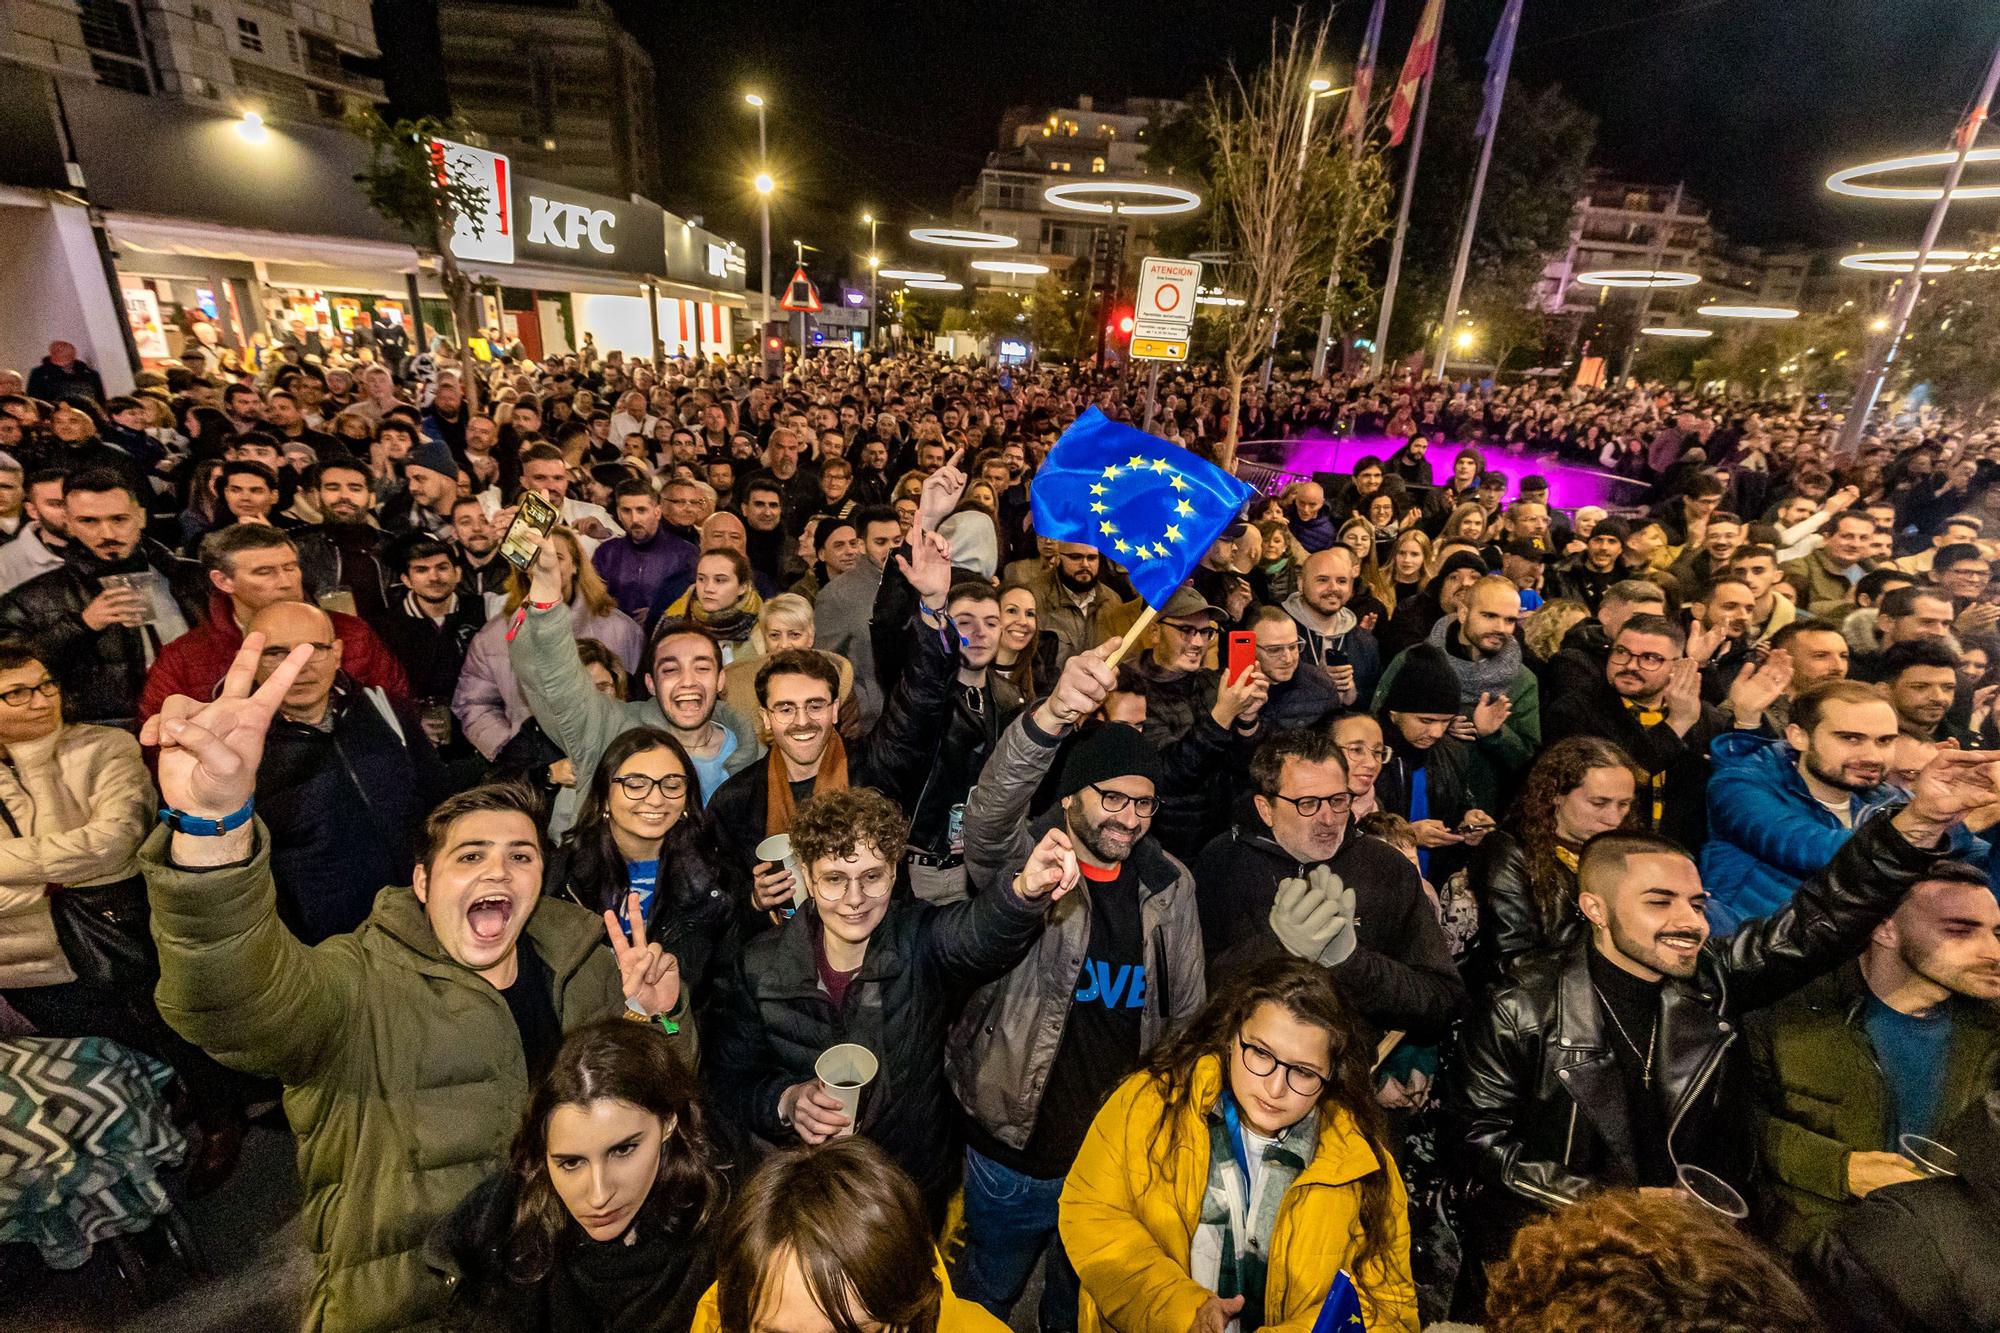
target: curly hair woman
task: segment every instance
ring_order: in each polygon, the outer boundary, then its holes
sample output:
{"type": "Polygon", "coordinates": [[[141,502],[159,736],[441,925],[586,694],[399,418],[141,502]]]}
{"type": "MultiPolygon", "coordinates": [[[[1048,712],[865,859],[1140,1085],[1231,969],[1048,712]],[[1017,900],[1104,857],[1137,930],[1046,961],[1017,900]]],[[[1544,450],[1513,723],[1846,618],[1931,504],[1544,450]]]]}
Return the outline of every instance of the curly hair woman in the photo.
{"type": "Polygon", "coordinates": [[[1370,1330],[1417,1329],[1405,1193],[1391,1157],[1371,1078],[1372,1045],[1322,967],[1288,958],[1261,962],[1234,975],[1180,1033],[1155,1050],[1144,1070],[1126,1081],[1101,1110],[1065,1183],[1060,1204],[1060,1233],[1082,1283],[1080,1326],[1085,1333],[1112,1327],[1126,1333],[1227,1333],[1257,1329],[1310,1330],[1339,1272],[1355,1283],[1370,1330]]]}

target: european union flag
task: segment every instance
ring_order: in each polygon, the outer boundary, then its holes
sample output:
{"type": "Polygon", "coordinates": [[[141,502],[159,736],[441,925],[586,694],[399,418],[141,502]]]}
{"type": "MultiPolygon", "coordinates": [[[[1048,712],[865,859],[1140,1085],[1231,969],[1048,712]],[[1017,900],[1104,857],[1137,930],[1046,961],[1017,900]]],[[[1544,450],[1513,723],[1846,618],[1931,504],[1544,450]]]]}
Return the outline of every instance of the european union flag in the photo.
{"type": "Polygon", "coordinates": [[[1343,1270],[1338,1272],[1314,1324],[1313,1333],[1366,1333],[1366,1325],[1362,1313],[1358,1293],[1348,1273],[1343,1270]]]}
{"type": "Polygon", "coordinates": [[[1064,433],[1034,476],[1031,490],[1035,534],[1054,540],[1089,545],[1126,567],[1135,588],[1149,606],[1160,608],[1181,584],[1254,493],[1253,487],[1180,447],[1111,420],[1092,406],[1064,433]]]}

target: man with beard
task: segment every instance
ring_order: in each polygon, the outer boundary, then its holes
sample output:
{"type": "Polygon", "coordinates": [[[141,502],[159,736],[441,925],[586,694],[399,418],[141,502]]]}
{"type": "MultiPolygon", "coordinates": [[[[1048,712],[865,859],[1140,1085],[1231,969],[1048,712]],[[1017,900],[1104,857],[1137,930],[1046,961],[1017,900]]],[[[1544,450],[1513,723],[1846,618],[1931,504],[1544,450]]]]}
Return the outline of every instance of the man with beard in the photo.
{"type": "Polygon", "coordinates": [[[1076,543],[1059,543],[1053,564],[1030,575],[1024,585],[1034,594],[1040,631],[1054,635],[1056,648],[1054,663],[1057,670],[1074,655],[1093,648],[1111,635],[1116,612],[1125,604],[1101,582],[1102,558],[1094,548],[1076,543]]]}
{"type": "Polygon", "coordinates": [[[135,726],[147,672],[165,647],[200,623],[206,604],[200,567],[144,537],[144,511],[133,485],[122,472],[94,469],[67,478],[62,500],[71,535],[62,565],[22,584],[0,599],[0,632],[24,641],[61,687],[67,716],[73,721],[135,726]]]}
{"type": "Polygon", "coordinates": [[[67,522],[63,507],[63,490],[67,473],[59,468],[44,468],[26,476],[23,503],[27,524],[0,549],[0,594],[6,593],[33,578],[61,566],[69,542],[67,522]]]}
{"type": "Polygon", "coordinates": [[[1544,715],[1544,740],[1548,745],[1576,734],[1608,739],[1634,758],[1640,791],[1633,817],[1635,827],[1664,834],[1685,846],[1700,847],[1706,833],[1705,790],[1710,742],[1732,727],[1747,731],[1759,728],[1765,708],[1781,693],[1792,672],[1789,660],[1777,654],[1755,669],[1741,673],[1721,707],[1702,701],[1699,665],[1684,653],[1687,638],[1679,626],[1662,616],[1641,613],[1626,620],[1613,642],[1602,674],[1554,696],[1544,715]]]}
{"type": "Polygon", "coordinates": [[[421,428],[426,435],[443,442],[455,457],[463,458],[467,450],[468,411],[466,407],[463,388],[455,377],[445,376],[438,381],[430,407],[422,417],[421,428]]]}
{"type": "Polygon", "coordinates": [[[1943,638],[1900,642],[1882,654],[1883,689],[1905,734],[1920,740],[1934,742],[1952,741],[1963,748],[1976,748],[1980,743],[1976,735],[1948,717],[1957,687],[1958,656],[1943,638]]]}
{"type": "Polygon", "coordinates": [[[1714,887],[1708,907],[1712,926],[1722,930],[1785,905],[1802,878],[1828,863],[1867,815],[1901,795],[1887,784],[1888,768],[1899,728],[1895,711],[1874,687],[1853,681],[1830,680],[1799,694],[1792,702],[1782,740],[1769,740],[1756,733],[1731,731],[1712,743],[1714,771],[1707,788],[1710,837],[1701,849],[1702,876],[1714,887]]]}
{"type": "Polygon", "coordinates": [[[462,578],[461,592],[485,599],[489,615],[496,614],[505,597],[508,577],[514,568],[497,554],[503,535],[478,499],[462,496],[453,506],[452,521],[462,578]]]}
{"type": "Polygon", "coordinates": [[[1831,862],[1799,887],[1791,904],[1725,938],[1710,939],[1703,879],[1681,846],[1654,835],[1614,830],[1589,840],[1580,854],[1578,905],[1591,933],[1566,949],[1525,956],[1467,1023],[1461,1037],[1461,1074],[1450,1082],[1449,1105],[1464,1159],[1487,1193],[1467,1236],[1465,1273],[1477,1275],[1522,1220],[1608,1186],[1672,1192],[1688,1168],[1699,1168],[1746,1189],[1753,1139],[1730,1130],[1741,1123],[1740,1082],[1730,1059],[1744,1013],[1767,1006],[1856,955],[1908,891],[1935,874],[1953,829],[1968,812],[2000,797],[1991,757],[1946,751],[1932,760],[1903,809],[1870,815],[1831,862]]]}
{"type": "MultiPolygon", "coordinates": [[[[1516,633],[1521,615],[1521,594],[1505,576],[1487,576],[1472,586],[1458,612],[1437,622],[1427,642],[1444,651],[1460,684],[1457,714],[1451,724],[1450,736],[1468,745],[1466,779],[1470,798],[1480,807],[1504,808],[1512,780],[1528,768],[1541,744],[1539,688],[1534,674],[1526,668],[1516,633]]],[[[1406,654],[1391,662],[1376,692],[1373,705],[1380,707],[1406,654]]]]}
{"type": "Polygon", "coordinates": [[[740,513],[746,530],[746,556],[755,572],[775,586],[784,586],[787,562],[794,542],[785,522],[786,515],[783,489],[767,476],[750,480],[744,484],[740,513]]]}
{"type": "Polygon", "coordinates": [[[1956,1131],[2000,1076],[2000,905],[1984,871],[1961,861],[1939,863],[1874,931],[1861,957],[1817,981],[1746,1024],[1761,1109],[1760,1185],[1767,1203],[1767,1232],[1781,1249],[1797,1254],[1860,1199],[1881,1186],[1915,1180],[1924,1174],[1899,1145],[1904,1134],[1964,1145],[1956,1131]]]}
{"type": "Polygon", "coordinates": [[[1897,645],[1924,640],[1943,642],[1952,630],[1955,608],[1949,596],[1930,587],[1908,585],[1891,589],[1881,595],[1874,623],[1878,642],[1876,650],[1853,653],[1848,674],[1851,678],[1876,683],[1888,681],[1887,653],[1897,645]]]}
{"type": "Polygon", "coordinates": [[[951,571],[948,548],[937,534],[921,530],[914,534],[913,558],[895,557],[918,597],[918,606],[908,622],[910,639],[906,666],[877,723],[849,748],[837,730],[839,675],[824,651],[792,649],[774,654],[759,667],[755,683],[761,730],[771,738],[769,751],[723,783],[709,807],[724,846],[754,872],[753,907],[759,914],[791,906],[798,886],[783,864],[761,858],[756,851],[767,837],[788,832],[800,806],[817,791],[870,787],[902,803],[908,792],[932,767],[937,748],[937,721],[949,705],[957,632],[945,614],[951,571]]]}
{"type": "Polygon", "coordinates": [[[1737,675],[1752,661],[1755,645],[1751,635],[1754,596],[1748,584],[1726,574],[1710,582],[1688,606],[1688,633],[1690,653],[1701,663],[1703,699],[1718,704],[1725,698],[1737,675]]]}
{"type": "Polygon", "coordinates": [[[1337,544],[1308,557],[1301,568],[1299,586],[1282,606],[1300,627],[1304,659],[1323,667],[1334,682],[1344,706],[1373,695],[1381,670],[1380,650],[1373,635],[1360,625],[1347,603],[1353,594],[1358,567],[1353,552],[1344,545],[1337,544]]]}
{"type": "Polygon", "coordinates": [[[319,465],[312,485],[313,497],[323,521],[298,530],[296,541],[307,590],[324,605],[338,605],[337,594],[344,592],[351,601],[351,613],[378,618],[389,604],[391,582],[377,554],[386,536],[375,523],[372,510],[373,474],[365,464],[351,458],[335,457],[319,465]]]}
{"type": "Polygon", "coordinates": [[[618,483],[613,492],[612,509],[625,534],[603,542],[590,559],[620,608],[651,631],[651,606],[670,603],[684,593],[693,578],[697,555],[694,545],[663,530],[663,512],[649,482],[635,478],[618,483]]]}
{"type": "Polygon", "coordinates": [[[1065,1178],[1105,1097],[1171,1032],[1201,1008],[1206,994],[1193,876],[1153,836],[1162,766],[1158,753],[1133,727],[1105,723],[1084,731],[1061,759],[1055,804],[1032,819],[1030,805],[1069,731],[1098,710],[1117,681],[1106,660],[1116,641],[1108,641],[1070,658],[1050,695],[1007,727],[968,802],[964,819],[969,879],[975,898],[1002,891],[1051,829],[1066,832],[1081,875],[1075,887],[1051,908],[1048,925],[1026,962],[974,996],[947,1049],[947,1072],[966,1118],[965,1248],[953,1276],[958,1291],[1004,1321],[1046,1249],[1039,1324],[1048,1333],[1077,1328],[1078,1281],[1057,1234],[1058,1204],[1065,1178]]]}
{"type": "Polygon", "coordinates": [[[266,399],[264,426],[282,442],[300,442],[308,446],[321,462],[346,450],[332,435],[312,428],[306,421],[302,407],[292,391],[276,388],[266,399]]]}
{"type": "Polygon", "coordinates": [[[1352,832],[1349,774],[1340,745],[1327,730],[1280,732],[1259,744],[1250,764],[1252,808],[1239,813],[1233,828],[1209,842],[1193,865],[1204,945],[1211,978],[1285,951],[1325,966],[1344,996],[1379,1033],[1400,1029],[1419,1042],[1442,1035],[1467,996],[1415,866],[1387,843],[1352,832]]]}
{"type": "Polygon", "coordinates": [[[1565,561],[1548,575],[1549,596],[1581,600],[1595,616],[1608,589],[1629,577],[1624,560],[1625,544],[1631,533],[1631,526],[1626,520],[1614,516],[1601,519],[1586,539],[1584,552],[1565,561]]]}

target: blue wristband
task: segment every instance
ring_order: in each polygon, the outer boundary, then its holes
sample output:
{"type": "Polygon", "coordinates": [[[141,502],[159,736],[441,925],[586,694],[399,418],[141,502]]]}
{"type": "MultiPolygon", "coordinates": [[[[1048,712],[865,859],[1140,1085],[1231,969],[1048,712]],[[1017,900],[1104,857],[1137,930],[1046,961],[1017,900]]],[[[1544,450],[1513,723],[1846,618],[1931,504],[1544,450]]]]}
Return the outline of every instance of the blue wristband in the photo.
{"type": "Polygon", "coordinates": [[[163,806],[158,811],[161,822],[173,831],[192,836],[220,836],[244,825],[252,818],[254,807],[254,796],[243,807],[219,820],[215,820],[193,815],[163,806]]]}

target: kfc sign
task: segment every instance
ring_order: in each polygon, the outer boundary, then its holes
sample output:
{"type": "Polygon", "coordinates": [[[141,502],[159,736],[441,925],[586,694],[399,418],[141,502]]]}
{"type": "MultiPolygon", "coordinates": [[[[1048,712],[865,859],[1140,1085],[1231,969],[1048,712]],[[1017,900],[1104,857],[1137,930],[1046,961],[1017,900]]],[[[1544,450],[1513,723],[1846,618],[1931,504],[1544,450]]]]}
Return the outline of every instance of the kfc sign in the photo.
{"type": "Polygon", "coordinates": [[[532,193],[529,197],[531,216],[528,239],[531,243],[548,245],[567,250],[579,250],[586,241],[598,254],[613,255],[617,251],[608,236],[616,224],[616,216],[607,209],[595,209],[576,204],[556,202],[532,193]]]}

